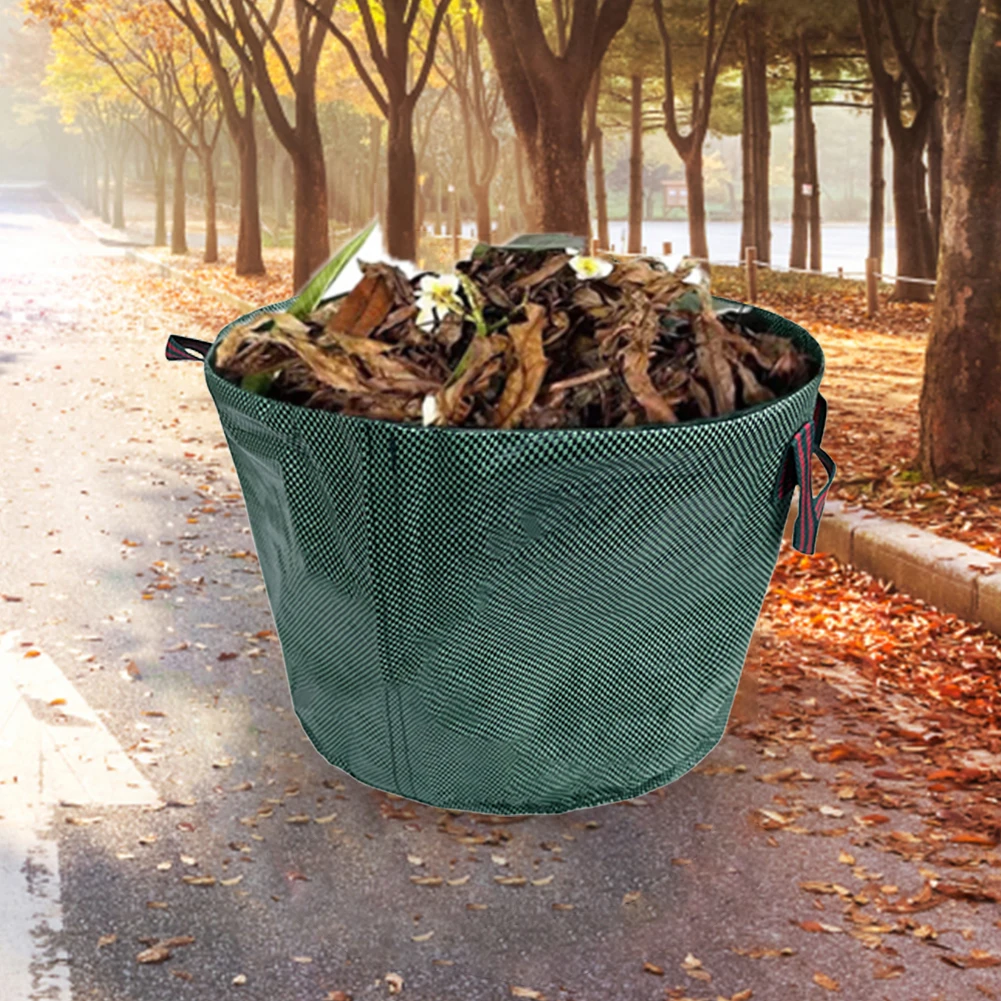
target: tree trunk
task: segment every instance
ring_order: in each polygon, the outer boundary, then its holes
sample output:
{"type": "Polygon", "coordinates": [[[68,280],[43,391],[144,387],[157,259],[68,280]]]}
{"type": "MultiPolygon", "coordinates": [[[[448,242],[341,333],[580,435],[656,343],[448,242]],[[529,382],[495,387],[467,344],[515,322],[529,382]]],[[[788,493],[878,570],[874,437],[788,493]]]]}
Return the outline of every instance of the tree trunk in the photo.
{"type": "Polygon", "coordinates": [[[754,194],[756,243],[758,254],[758,260],[771,263],[770,166],[771,127],[768,94],[766,37],[762,25],[758,21],[755,34],[755,61],[752,73],[752,112],[755,124],[753,156],[754,160],[754,194]]]}
{"type": "Polygon", "coordinates": [[[273,152],[272,160],[273,186],[272,197],[277,229],[282,230],[288,227],[288,173],[291,167],[291,162],[283,146],[274,139],[271,144],[273,152]]]}
{"type": "Polygon", "coordinates": [[[524,167],[525,151],[523,141],[520,136],[516,135],[514,140],[515,158],[515,167],[519,205],[523,219],[524,232],[537,232],[540,224],[537,211],[538,205],[538,198],[537,194],[530,195],[528,189],[525,178],[524,167]]]}
{"type": "Polygon", "coordinates": [[[389,111],[389,129],[387,149],[388,190],[387,219],[387,230],[384,238],[387,251],[394,258],[415,262],[417,254],[415,199],[416,161],[412,131],[412,117],[405,107],[395,107],[391,105],[389,111]]]}
{"type": "Polygon", "coordinates": [[[103,149],[103,180],[101,206],[101,219],[108,224],[111,220],[111,197],[112,153],[110,140],[106,134],[103,149]]]}
{"type": "Polygon", "coordinates": [[[188,147],[174,135],[170,140],[173,165],[172,216],[171,239],[171,254],[183,254],[187,252],[186,233],[186,210],[185,163],[188,147]]]}
{"type": "Polygon", "coordinates": [[[115,229],[125,230],[124,197],[124,187],[125,171],[129,145],[125,122],[120,125],[120,133],[116,151],[114,169],[114,177],[115,187],[112,224],[115,229]]]}
{"type": "Polygon", "coordinates": [[[644,201],[643,182],[642,77],[634,73],[631,78],[631,146],[629,182],[628,253],[638,254],[641,250],[644,201]]]}
{"type": "Polygon", "coordinates": [[[165,141],[155,141],[152,149],[155,203],[155,213],[153,246],[166,246],[168,242],[166,218],[167,189],[167,154],[165,141]]]}
{"type": "Polygon", "coordinates": [[[490,195],[490,183],[485,184],[478,184],[473,187],[473,194],[476,208],[477,238],[479,242],[490,243],[492,239],[491,226],[490,195]]]}
{"type": "Polygon", "coordinates": [[[85,133],[83,141],[83,150],[81,184],[81,192],[80,199],[86,208],[92,208],[91,199],[91,187],[93,172],[93,150],[92,143],[89,137],[85,133]]]}
{"type": "Polygon", "coordinates": [[[806,90],[805,97],[807,166],[811,191],[809,197],[810,263],[811,270],[822,271],[820,191],[816,135],[816,127],[812,112],[812,92],[809,48],[805,36],[801,36],[805,74],[806,90]]]}
{"type": "Polygon", "coordinates": [[[217,191],[213,160],[213,150],[203,147],[201,159],[201,164],[203,172],[204,196],[204,209],[206,233],[203,259],[204,263],[214,263],[218,261],[217,198],[217,191]]]}
{"type": "Polygon", "coordinates": [[[930,224],[932,236],[933,260],[937,261],[941,228],[943,169],[943,128],[939,103],[937,102],[931,113],[928,142],[928,168],[930,207],[930,224]]]}
{"type": "Polygon", "coordinates": [[[387,156],[385,162],[381,164],[378,172],[379,182],[377,188],[377,211],[379,222],[378,224],[382,234],[384,249],[387,245],[386,238],[388,231],[387,217],[388,203],[388,141],[387,143],[387,156]]]}
{"type": "Polygon", "coordinates": [[[416,222],[417,244],[420,245],[425,231],[424,227],[425,221],[427,199],[425,194],[426,182],[427,178],[423,184],[420,180],[419,165],[418,166],[418,180],[416,186],[416,207],[415,211],[416,217],[416,222]]]}
{"type": "Polygon", "coordinates": [[[380,158],[382,123],[381,117],[369,116],[370,165],[369,184],[367,203],[367,210],[369,220],[375,216],[377,211],[377,181],[380,158]]]}
{"type": "Polygon", "coordinates": [[[293,285],[296,291],[300,290],[312,276],[330,257],[329,234],[326,206],[326,188],[325,165],[320,133],[314,118],[311,128],[305,122],[301,129],[297,127],[300,145],[293,156],[294,212],[293,261],[293,285]]]}
{"type": "MultiPolygon", "coordinates": [[[[927,204],[924,194],[924,170],[921,160],[923,142],[919,141],[909,132],[894,150],[892,177],[892,185],[896,226],[897,274],[906,278],[931,278],[935,272],[927,254],[931,242],[927,204]]],[[[905,280],[898,277],[893,295],[894,300],[927,301],[931,298],[930,286],[905,280]]]]}
{"type": "Polygon", "coordinates": [[[99,170],[98,165],[98,149],[96,141],[93,137],[88,137],[87,142],[85,163],[86,167],[85,198],[85,204],[94,214],[99,214],[100,208],[99,186],[98,177],[99,170]]]}
{"type": "Polygon", "coordinates": [[[806,110],[808,95],[806,71],[801,50],[798,46],[794,54],[795,66],[794,99],[794,131],[792,226],[789,267],[805,269],[807,265],[807,257],[809,233],[809,204],[804,192],[804,185],[809,183],[807,135],[808,122],[806,110]]]}
{"type": "Polygon", "coordinates": [[[754,128],[755,120],[752,110],[750,74],[750,65],[751,57],[747,40],[748,35],[747,21],[745,17],[745,56],[742,71],[742,128],[740,137],[741,147],[742,187],[742,218],[740,248],[740,261],[744,260],[746,249],[750,246],[756,247],[756,217],[754,176],[755,172],[754,155],[754,128]]]}
{"type": "Polygon", "coordinates": [[[684,160],[687,188],[688,217],[690,249],[689,256],[697,259],[708,260],[709,254],[706,230],[706,220],[703,167],[702,141],[694,141],[684,160]]]}
{"type": "Polygon", "coordinates": [[[265,273],[262,251],[262,238],[258,173],[258,150],[254,120],[252,110],[248,110],[243,118],[234,143],[239,161],[239,226],[236,252],[235,271],[237,275],[256,275],[265,273]]]}
{"type": "Polygon", "coordinates": [[[603,134],[600,127],[596,127],[594,135],[593,158],[594,186],[597,217],[597,235],[598,245],[609,250],[610,246],[607,194],[605,179],[603,140],[603,134]]]}
{"type": "Polygon", "coordinates": [[[586,160],[581,127],[583,103],[575,110],[561,101],[559,95],[546,95],[546,103],[540,103],[537,129],[526,149],[536,207],[538,232],[561,232],[586,237],[589,231],[586,176],[586,160]]]}
{"type": "Polygon", "coordinates": [[[869,244],[869,256],[878,260],[878,267],[881,272],[884,252],[885,200],[884,157],[885,141],[882,105],[878,90],[873,87],[872,96],[870,169],[869,244]]]}
{"type": "Polygon", "coordinates": [[[962,127],[956,136],[945,135],[950,150],[944,161],[941,246],[937,289],[919,408],[921,416],[920,465],[925,478],[991,484],[1001,482],[1001,380],[1001,214],[994,210],[1001,199],[1001,102],[996,99],[1001,90],[1001,0],[961,0],[942,16],[953,22],[953,39],[939,32],[946,78],[947,122],[951,125],[962,115],[962,127]],[[955,44],[955,23],[966,18],[975,25],[969,46],[955,44]]]}
{"type": "Polygon", "coordinates": [[[748,8],[742,18],[744,31],[743,110],[744,127],[742,133],[743,216],[741,246],[741,257],[747,246],[755,246],[758,260],[766,262],[771,260],[770,202],[769,191],[770,129],[767,87],[767,56],[765,35],[759,12],[748,8]]]}

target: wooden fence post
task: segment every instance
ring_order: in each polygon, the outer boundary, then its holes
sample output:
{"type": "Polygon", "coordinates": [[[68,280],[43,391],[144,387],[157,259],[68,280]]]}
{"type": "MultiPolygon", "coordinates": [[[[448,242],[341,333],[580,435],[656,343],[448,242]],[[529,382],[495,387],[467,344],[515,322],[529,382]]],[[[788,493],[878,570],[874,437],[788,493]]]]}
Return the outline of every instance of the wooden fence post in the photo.
{"type": "Polygon", "coordinates": [[[748,302],[754,304],[757,298],[757,276],[756,247],[748,246],[745,250],[746,278],[748,302]]]}
{"type": "Polygon", "coordinates": [[[867,316],[871,318],[877,314],[878,310],[878,259],[871,257],[866,259],[866,285],[867,307],[867,316]]]}
{"type": "Polygon", "coordinates": [[[453,255],[456,262],[459,258],[459,231],[460,227],[459,220],[459,215],[458,194],[454,184],[449,184],[448,189],[450,193],[452,214],[453,246],[453,255]]]}

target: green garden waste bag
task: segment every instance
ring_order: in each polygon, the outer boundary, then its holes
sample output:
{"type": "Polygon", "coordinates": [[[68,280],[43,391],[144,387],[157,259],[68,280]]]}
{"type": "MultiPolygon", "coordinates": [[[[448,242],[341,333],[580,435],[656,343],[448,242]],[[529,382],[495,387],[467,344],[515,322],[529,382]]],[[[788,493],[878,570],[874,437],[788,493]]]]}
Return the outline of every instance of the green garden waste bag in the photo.
{"type": "Polygon", "coordinates": [[[492,429],[410,425],[291,405],[242,390],[213,371],[214,349],[234,324],[290,307],[292,299],[251,312],[224,328],[213,343],[172,335],[166,357],[201,360],[240,481],[297,715],[312,744],[326,760],[368,786],[441,808],[497,815],[554,814],[633,798],[680,778],[714,749],[724,733],[757,618],[774,571],[795,485],[800,489],[792,545],[811,554],[835,464],[821,447],[827,407],[819,389],[824,369],[823,349],[804,329],[775,314],[716,297],[715,309],[744,308],[776,334],[790,337],[821,364],[816,377],[796,392],[731,414],[686,422],[622,428],[492,429]],[[814,497],[810,463],[812,453],[825,465],[828,483],[814,497]]]}

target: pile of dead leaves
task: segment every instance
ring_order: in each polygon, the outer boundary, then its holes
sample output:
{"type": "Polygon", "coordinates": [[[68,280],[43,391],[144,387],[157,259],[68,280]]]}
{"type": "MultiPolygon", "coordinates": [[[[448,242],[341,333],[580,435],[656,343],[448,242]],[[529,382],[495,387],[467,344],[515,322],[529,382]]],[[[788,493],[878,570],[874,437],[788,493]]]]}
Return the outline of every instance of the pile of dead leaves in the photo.
{"type": "Polygon", "coordinates": [[[394,264],[358,262],[363,277],[348,295],[323,302],[301,320],[290,313],[269,314],[234,328],[217,346],[215,371],[248,390],[289,403],[390,421],[487,428],[623,427],[651,423],[671,423],[722,415],[793,392],[815,377],[819,364],[784,337],[769,333],[745,311],[714,312],[706,273],[687,264],[672,272],[659,258],[586,257],[571,250],[534,250],[480,245],[443,284],[452,290],[432,313],[428,308],[428,271],[410,278],[394,264]]]}

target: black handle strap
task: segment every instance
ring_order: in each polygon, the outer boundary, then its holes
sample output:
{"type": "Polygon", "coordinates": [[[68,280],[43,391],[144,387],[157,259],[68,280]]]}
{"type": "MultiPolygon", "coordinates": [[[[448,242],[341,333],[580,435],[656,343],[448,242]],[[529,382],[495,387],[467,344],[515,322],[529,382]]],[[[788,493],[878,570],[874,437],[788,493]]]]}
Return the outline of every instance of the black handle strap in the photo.
{"type": "Polygon", "coordinates": [[[836,474],[836,465],[833,460],[820,446],[826,421],[827,404],[823,396],[818,393],[813,418],[798,431],[790,444],[778,489],[780,500],[795,486],[799,485],[799,508],[793,531],[792,546],[804,554],[813,555],[816,550],[816,539],[827,495],[836,474]],[[816,454],[824,466],[827,473],[827,481],[820,493],[814,498],[812,487],[811,454],[816,454]]]}
{"type": "Polygon", "coordinates": [[[186,360],[204,361],[213,343],[197,339],[173,334],[168,337],[165,354],[167,359],[171,361],[186,360]]]}

